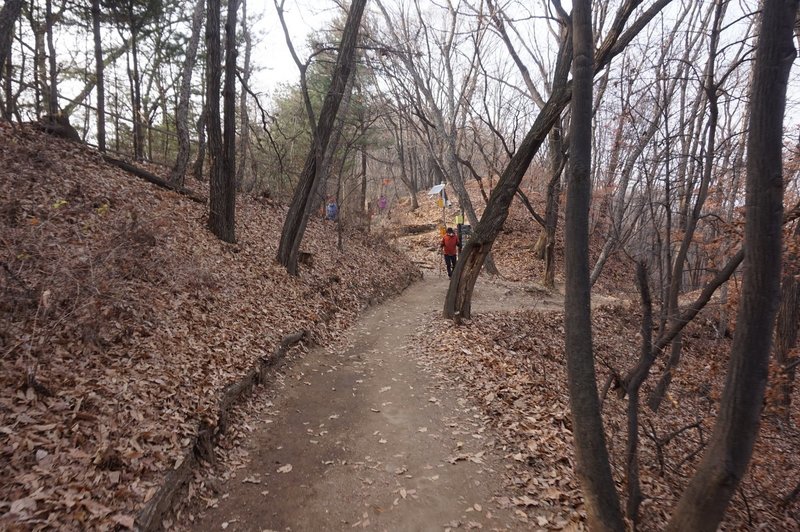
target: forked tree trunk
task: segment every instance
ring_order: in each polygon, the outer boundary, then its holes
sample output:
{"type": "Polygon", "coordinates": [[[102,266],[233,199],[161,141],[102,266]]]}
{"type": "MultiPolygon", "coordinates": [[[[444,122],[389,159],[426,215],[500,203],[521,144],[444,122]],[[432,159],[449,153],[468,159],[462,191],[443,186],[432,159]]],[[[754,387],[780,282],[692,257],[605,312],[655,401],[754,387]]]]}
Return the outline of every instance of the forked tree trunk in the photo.
{"type": "Polygon", "coordinates": [[[642,384],[646,379],[655,360],[655,353],[652,348],[652,326],[653,322],[652,307],[647,269],[643,262],[638,262],[637,267],[637,282],[640,293],[642,318],[640,330],[642,341],[639,359],[636,366],[626,375],[624,384],[625,390],[628,394],[627,417],[628,427],[625,462],[626,466],[626,485],[627,491],[626,516],[635,531],[638,523],[639,508],[643,499],[639,477],[638,446],[639,414],[640,407],[639,394],[642,384]]]}
{"type": "Polygon", "coordinates": [[[585,499],[588,527],[594,531],[623,531],[624,526],[615,486],[610,467],[598,397],[592,343],[590,301],[588,230],[591,188],[592,104],[593,83],[592,52],[591,0],[574,0],[572,17],[574,55],[572,71],[573,87],[569,150],[570,155],[565,218],[565,341],[569,390],[577,464],[577,472],[585,499]]]}
{"type": "Polygon", "coordinates": [[[741,297],[726,381],[713,434],[696,472],[680,499],[667,528],[671,531],[712,531],[716,529],[749,464],[758,430],[768,372],[768,366],[774,321],[780,294],[782,203],[783,199],[782,152],[783,118],[789,72],[795,55],[792,33],[799,0],[774,0],[763,4],[750,101],[750,126],[747,143],[746,221],[744,242],[745,256],[741,297]]]}
{"type": "Polygon", "coordinates": [[[330,87],[321,108],[318,121],[313,136],[313,143],[308,155],[283,226],[277,257],[278,262],[284,266],[290,274],[297,275],[299,250],[313,206],[314,193],[319,189],[320,169],[332,132],[337,114],[347,83],[355,64],[355,50],[361,20],[367,0],[353,0],[346,21],[330,87]]]}

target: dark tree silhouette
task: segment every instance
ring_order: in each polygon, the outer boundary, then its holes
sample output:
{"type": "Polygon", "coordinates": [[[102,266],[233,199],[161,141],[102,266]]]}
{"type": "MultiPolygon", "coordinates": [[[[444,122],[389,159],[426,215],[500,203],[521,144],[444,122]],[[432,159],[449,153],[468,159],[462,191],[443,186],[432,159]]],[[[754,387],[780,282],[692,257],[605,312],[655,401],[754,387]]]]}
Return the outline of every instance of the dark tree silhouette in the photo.
{"type": "Polygon", "coordinates": [[[716,529],[749,463],[758,430],[768,373],[768,366],[774,322],[780,296],[781,243],[783,210],[782,141],[787,82],[795,52],[792,36],[799,0],[774,0],[763,4],[750,101],[750,126],[747,141],[746,215],[742,290],[726,382],[713,434],[695,474],[680,499],[667,530],[712,531],[716,529]]]}
{"type": "Polygon", "coordinates": [[[581,483],[586,504],[588,526],[591,530],[614,531],[625,530],[609,461],[598,397],[592,345],[589,264],[589,211],[591,192],[593,61],[593,45],[591,19],[591,0],[574,0],[572,18],[574,56],[572,70],[573,87],[569,141],[569,165],[565,219],[565,343],[570,400],[577,465],[576,471],[581,483]]]}
{"type": "Polygon", "coordinates": [[[297,269],[299,250],[314,203],[313,199],[317,195],[321,181],[321,176],[327,174],[321,167],[334,129],[337,113],[355,63],[355,51],[361,20],[367,0],[353,0],[346,21],[330,86],[321,108],[318,121],[312,133],[313,141],[286,217],[282,232],[277,255],[278,262],[287,268],[290,274],[297,275],[297,269]]]}
{"type": "Polygon", "coordinates": [[[220,99],[221,71],[220,16],[220,0],[208,0],[207,29],[207,65],[208,73],[207,96],[208,142],[211,161],[210,180],[210,197],[209,228],[220,239],[227,242],[235,242],[235,149],[230,146],[233,142],[235,113],[231,110],[235,103],[235,95],[231,98],[230,93],[233,89],[235,81],[235,44],[236,0],[230,0],[226,25],[225,133],[224,142],[221,130],[220,99]]]}

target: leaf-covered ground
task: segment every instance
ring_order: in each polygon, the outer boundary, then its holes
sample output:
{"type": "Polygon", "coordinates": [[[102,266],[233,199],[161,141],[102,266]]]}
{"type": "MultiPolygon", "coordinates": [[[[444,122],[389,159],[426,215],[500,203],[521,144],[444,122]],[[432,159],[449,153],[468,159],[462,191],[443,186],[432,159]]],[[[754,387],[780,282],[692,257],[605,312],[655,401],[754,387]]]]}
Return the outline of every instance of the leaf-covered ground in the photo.
{"type": "Polygon", "coordinates": [[[313,267],[303,266],[300,279],[288,276],[273,260],[285,209],[265,201],[240,198],[237,204],[237,245],[222,244],[204,228],[204,207],[106,165],[94,151],[23,128],[0,122],[0,528],[82,530],[132,526],[135,513],[153,496],[165,476],[182,458],[201,420],[215,420],[220,390],[243,375],[259,357],[269,356],[283,336],[301,329],[309,330],[313,341],[320,342],[348,325],[368,301],[382,299],[406,285],[417,273],[415,265],[380,239],[346,235],[343,252],[337,251],[334,227],[315,219],[309,226],[303,249],[313,253],[313,267]]]}
{"type": "MultiPolygon", "coordinates": [[[[174,193],[159,189],[104,164],[94,151],[0,123],[0,528],[81,530],[131,527],[135,513],[156,493],[166,474],[180,462],[201,420],[215,420],[220,390],[243,375],[261,356],[269,356],[284,334],[307,328],[314,342],[327,344],[354,321],[359,309],[404,287],[421,265],[436,273],[440,266],[435,233],[429,231],[402,237],[402,226],[432,224],[442,213],[421,193],[422,209],[410,215],[402,204],[373,220],[373,236],[346,235],[343,252],[337,251],[334,225],[312,220],[304,248],[313,253],[313,267],[304,266],[298,280],[272,262],[285,209],[267,200],[239,199],[237,245],[222,244],[204,228],[205,208],[174,193]],[[403,254],[385,241],[397,241],[403,254]]],[[[504,286],[495,295],[492,308],[473,307],[474,319],[465,326],[453,327],[433,313],[418,338],[422,355],[451,369],[436,374],[472,397],[507,463],[507,493],[496,501],[543,530],[573,527],[584,515],[575,474],[564,362],[563,315],[551,301],[532,310],[503,311],[503,298],[521,295],[504,286]]],[[[683,357],[666,400],[657,414],[641,409],[642,529],[660,529],[689,477],[710,434],[723,383],[730,340],[717,340],[711,323],[718,308],[712,308],[686,329],[683,357]]],[[[771,381],[762,428],[750,470],[735,495],[723,526],[727,530],[797,530],[800,519],[798,500],[783,508],[779,502],[800,480],[798,416],[796,407],[789,427],[781,427],[771,405],[776,383],[771,381]]],[[[601,386],[612,369],[623,374],[638,357],[638,309],[631,265],[614,258],[596,288],[610,295],[594,312],[594,337],[601,386]]],[[[515,206],[493,251],[505,279],[524,282],[524,298],[540,296],[541,262],[531,256],[539,229],[520,205],[515,206]]],[[[615,474],[622,490],[626,400],[612,390],[605,399],[604,414],[615,474]]],[[[233,431],[222,452],[235,458],[246,427],[233,431]]],[[[642,391],[645,399],[662,367],[657,364],[642,391]]],[[[557,268],[556,283],[564,282],[557,268]]]]}
{"type": "MultiPolygon", "coordinates": [[[[560,529],[559,523],[568,523],[575,512],[582,513],[582,500],[575,472],[564,353],[562,311],[480,312],[480,308],[473,308],[477,315],[468,326],[453,328],[448,340],[431,342],[425,347],[429,357],[444,358],[454,381],[469,389],[489,414],[511,468],[507,503],[534,514],[551,514],[549,529],[560,529]]],[[[683,360],[672,382],[669,395],[657,414],[642,405],[640,452],[642,487],[645,499],[641,507],[642,530],[661,530],[688,480],[711,433],[722,386],[730,341],[716,341],[712,329],[701,322],[687,327],[683,360]]],[[[781,429],[768,407],[751,466],[729,508],[723,526],[724,530],[797,530],[800,525],[800,510],[795,503],[784,510],[779,502],[798,483],[800,432],[795,428],[800,420],[795,414],[791,428],[781,429]]],[[[597,308],[593,313],[594,341],[600,384],[604,383],[610,368],[624,374],[638,358],[638,305],[619,304],[597,308]]],[[[610,391],[603,406],[607,435],[618,487],[623,490],[627,400],[610,391]]],[[[643,388],[642,396],[645,400],[660,373],[658,365],[643,388]]],[[[446,325],[442,319],[435,319],[428,325],[432,332],[446,325]]]]}

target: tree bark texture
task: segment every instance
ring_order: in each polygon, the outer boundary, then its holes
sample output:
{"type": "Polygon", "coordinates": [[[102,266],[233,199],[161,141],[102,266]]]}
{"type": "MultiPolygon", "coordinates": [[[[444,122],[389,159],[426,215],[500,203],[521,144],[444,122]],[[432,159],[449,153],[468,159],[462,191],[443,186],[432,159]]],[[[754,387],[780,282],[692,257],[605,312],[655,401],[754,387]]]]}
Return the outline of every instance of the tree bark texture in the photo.
{"type": "Polygon", "coordinates": [[[6,0],[0,12],[0,65],[5,65],[7,58],[11,55],[11,51],[14,33],[14,28],[19,17],[25,0],[6,0]]]}
{"type": "Polygon", "coordinates": [[[781,241],[783,208],[782,151],[783,122],[788,76],[795,54],[792,34],[799,0],[773,0],[763,4],[750,101],[751,122],[747,142],[746,216],[744,246],[745,252],[741,298],[726,381],[713,434],[696,472],[680,499],[667,528],[672,531],[712,531],[716,529],[749,464],[758,430],[767,375],[773,328],[780,295],[781,241]]]}
{"type": "Polygon", "coordinates": [[[236,28],[238,0],[228,0],[228,8],[225,26],[225,78],[223,90],[223,101],[224,113],[223,136],[222,171],[216,187],[219,194],[215,201],[211,198],[212,213],[216,218],[213,223],[217,236],[227,242],[235,242],[235,202],[236,188],[235,184],[236,166],[236,115],[235,111],[236,103],[236,58],[237,54],[236,35],[236,28]]]}
{"type": "Polygon", "coordinates": [[[197,0],[192,16],[191,34],[186,51],[182,71],[178,105],[176,111],[176,129],[178,140],[178,153],[170,175],[170,183],[177,186],[183,186],[190,155],[190,139],[188,119],[191,94],[191,84],[192,74],[196,61],[198,47],[202,29],[205,0],[197,0]]]}
{"type": "Polygon", "coordinates": [[[355,64],[355,52],[360,24],[367,0],[353,0],[346,21],[330,87],[323,102],[314,134],[314,141],[308,155],[283,226],[277,257],[278,262],[284,266],[290,274],[297,275],[299,248],[313,207],[315,194],[319,188],[320,174],[319,167],[322,163],[332,132],[338,111],[347,83],[355,64]]]}
{"type": "Polygon", "coordinates": [[[207,69],[208,73],[207,88],[207,116],[208,146],[210,158],[209,228],[220,239],[225,240],[227,236],[224,225],[225,182],[224,167],[224,148],[222,134],[220,103],[222,69],[221,58],[220,21],[220,0],[208,0],[207,7],[206,37],[207,41],[207,69]]]}
{"type": "Polygon", "coordinates": [[[208,114],[207,106],[203,105],[200,116],[198,118],[196,126],[197,132],[197,151],[196,158],[193,165],[192,174],[197,181],[204,181],[204,165],[206,157],[207,120],[208,114]]]}
{"type": "Polygon", "coordinates": [[[105,108],[105,92],[104,67],[100,18],[101,14],[100,0],[92,0],[92,4],[91,8],[95,58],[97,99],[96,105],[97,109],[97,141],[98,149],[103,153],[106,149],[105,108]]]}
{"type": "Polygon", "coordinates": [[[130,72],[133,109],[132,108],[134,153],[137,160],[141,160],[144,156],[144,134],[142,120],[141,84],[139,68],[138,33],[134,19],[134,14],[130,12],[132,32],[131,33],[131,49],[132,71],[130,72]]]}
{"type": "Polygon", "coordinates": [[[53,34],[53,29],[55,18],[52,9],[52,0],[46,0],[46,38],[48,49],[48,62],[49,84],[48,113],[52,118],[59,114],[57,79],[57,74],[56,55],[53,34]]]}
{"type": "MultiPolygon", "coordinates": [[[[10,84],[12,69],[7,66],[11,64],[11,50],[16,23],[20,16],[24,0],[6,0],[0,12],[0,68],[6,75],[5,84],[10,84]]],[[[6,119],[10,119],[12,114],[12,100],[7,92],[6,105],[4,111],[4,115],[6,119]]]]}
{"type": "Polygon", "coordinates": [[[543,274],[543,285],[552,291],[555,287],[555,249],[559,207],[561,192],[561,176],[565,163],[565,155],[563,149],[564,138],[560,129],[560,122],[556,127],[552,128],[550,134],[550,162],[551,178],[547,187],[545,214],[545,239],[543,249],[543,256],[545,267],[543,274]]]}
{"type": "Polygon", "coordinates": [[[591,0],[574,0],[572,13],[574,57],[572,69],[573,91],[569,139],[570,153],[565,226],[565,339],[568,379],[578,475],[583,489],[589,528],[594,531],[622,531],[624,526],[615,486],[610,467],[598,397],[592,345],[589,270],[588,223],[591,189],[591,176],[593,61],[592,51],[591,0]]]}

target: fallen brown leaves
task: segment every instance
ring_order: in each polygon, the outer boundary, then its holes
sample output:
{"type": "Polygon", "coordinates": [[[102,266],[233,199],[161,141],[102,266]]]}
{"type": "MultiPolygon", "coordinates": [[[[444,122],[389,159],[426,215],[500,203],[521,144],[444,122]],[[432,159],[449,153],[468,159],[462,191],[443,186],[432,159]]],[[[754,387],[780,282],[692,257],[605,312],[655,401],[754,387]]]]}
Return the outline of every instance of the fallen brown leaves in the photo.
{"type": "Polygon", "coordinates": [[[172,192],[159,189],[104,164],[96,152],[3,122],[0,126],[0,398],[0,527],[79,529],[132,528],[134,514],[157,492],[166,472],[179,466],[201,420],[213,421],[221,389],[243,376],[258,358],[268,356],[283,336],[298,329],[309,329],[313,341],[321,341],[350,323],[362,307],[403,287],[417,271],[409,261],[380,241],[371,243],[355,234],[346,237],[343,252],[337,251],[333,226],[311,221],[303,248],[314,254],[314,266],[294,278],[272,262],[285,209],[279,206],[242,198],[237,205],[237,245],[222,244],[204,229],[204,209],[172,192]]]}
{"type": "MultiPolygon", "coordinates": [[[[543,528],[557,530],[573,528],[585,518],[578,482],[576,477],[564,360],[563,313],[532,310],[504,313],[482,313],[476,309],[479,313],[467,326],[455,327],[434,316],[426,334],[419,337],[430,357],[445,358],[453,371],[450,378],[468,388],[501,436],[497,443],[508,459],[508,493],[498,499],[499,503],[514,506],[543,528]]],[[[729,341],[717,341],[711,328],[700,321],[687,327],[684,343],[684,357],[671,386],[668,399],[657,414],[641,406],[641,475],[645,500],[641,510],[643,530],[661,530],[694,469],[704,444],[710,435],[724,379],[729,341]]],[[[765,416],[752,465],[730,507],[722,528],[726,530],[758,529],[797,530],[800,512],[795,504],[784,511],[779,506],[780,499],[796,485],[800,461],[797,452],[800,434],[797,429],[779,428],[774,417],[765,416]]],[[[601,386],[612,368],[622,374],[635,363],[639,348],[637,307],[635,303],[601,307],[593,312],[595,354],[598,362],[598,380],[601,386]]],[[[604,406],[604,420],[616,479],[623,483],[627,402],[611,392],[604,406]]],[[[659,374],[660,365],[642,389],[645,399],[659,374]]]]}
{"type": "MultiPolygon", "coordinates": [[[[509,461],[509,493],[498,500],[502,504],[512,505],[538,525],[552,529],[569,529],[583,519],[582,500],[575,475],[563,343],[563,313],[541,311],[552,306],[553,293],[535,289],[543,274],[543,263],[532,254],[541,229],[517,200],[492,251],[504,280],[525,282],[525,290],[536,290],[543,299],[537,310],[505,313],[486,313],[479,304],[472,304],[476,317],[465,327],[457,327],[433,314],[427,333],[419,338],[429,357],[446,358],[453,382],[465,386],[504,437],[500,443],[509,461]]],[[[692,474],[711,433],[724,381],[731,339],[718,340],[714,326],[723,307],[711,304],[684,332],[683,360],[674,375],[669,394],[657,414],[643,405],[640,410],[640,460],[642,488],[645,498],[641,508],[642,530],[660,530],[692,474]]],[[[779,530],[800,530],[800,498],[783,509],[781,501],[800,481],[800,409],[800,394],[794,386],[792,421],[784,428],[775,405],[782,377],[773,364],[760,434],[750,468],[730,506],[721,528],[728,530],[756,529],[779,530]]],[[[595,354],[600,388],[613,370],[621,376],[635,364],[640,346],[638,296],[633,278],[634,264],[612,255],[593,291],[612,294],[592,297],[595,302],[611,302],[593,313],[595,354]]],[[[612,461],[620,489],[623,482],[627,400],[610,391],[603,412],[612,461]]],[[[429,233],[398,237],[407,252],[420,265],[436,270],[441,259],[435,234],[429,233]]],[[[442,211],[420,193],[420,209],[392,216],[396,224],[419,225],[442,219],[442,211]]],[[[660,356],[641,392],[643,403],[662,372],[665,355],[660,356]]],[[[563,240],[559,229],[556,245],[556,285],[562,282],[563,240]]],[[[731,285],[726,310],[730,328],[737,310],[738,289],[731,285]]],[[[594,260],[603,246],[596,230],[589,248],[594,260]]],[[[535,191],[526,191],[536,206],[543,205],[544,195],[535,191]]],[[[476,184],[467,185],[473,200],[479,197],[476,184]]],[[[692,293],[683,295],[682,302],[696,299],[692,293]]],[[[455,210],[450,210],[445,218],[450,223],[455,210]]]]}

